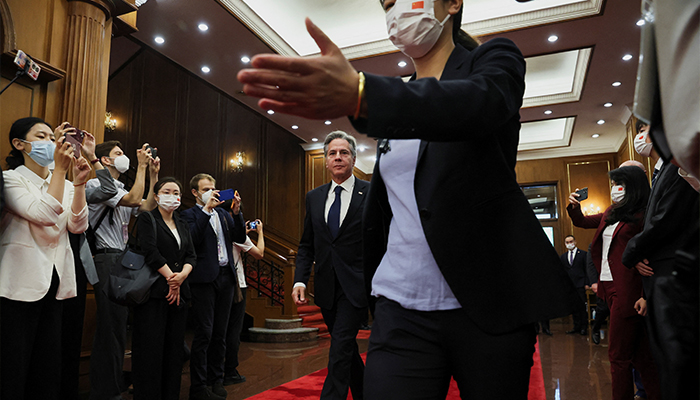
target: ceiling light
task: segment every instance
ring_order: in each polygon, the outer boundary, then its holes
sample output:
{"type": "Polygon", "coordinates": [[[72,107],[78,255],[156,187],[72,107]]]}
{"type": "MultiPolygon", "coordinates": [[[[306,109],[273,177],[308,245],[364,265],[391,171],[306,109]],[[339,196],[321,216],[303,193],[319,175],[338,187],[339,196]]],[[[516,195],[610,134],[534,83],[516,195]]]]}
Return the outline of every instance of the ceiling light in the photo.
{"type": "Polygon", "coordinates": [[[330,120],[326,120],[325,123],[325,125],[331,125],[331,121],[330,120]]]}
{"type": "Polygon", "coordinates": [[[245,63],[249,63],[251,61],[249,57],[247,56],[243,56],[241,59],[242,62],[245,63]]]}
{"type": "Polygon", "coordinates": [[[403,68],[404,67],[408,64],[404,61],[400,61],[398,64],[398,66],[403,68]]]}
{"type": "Polygon", "coordinates": [[[621,82],[617,81],[619,82],[616,82],[612,83],[612,86],[617,87],[621,86],[621,82]]]}
{"type": "Polygon", "coordinates": [[[593,133],[592,138],[596,138],[600,137],[600,134],[596,134],[598,133],[594,134],[593,133]]]}
{"type": "Polygon", "coordinates": [[[207,66],[203,66],[201,69],[201,71],[205,73],[209,73],[210,72],[210,68],[207,66]]]}
{"type": "Polygon", "coordinates": [[[205,23],[200,23],[198,26],[199,30],[203,32],[208,30],[209,29],[208,25],[204,24],[205,23]]]}
{"type": "Polygon", "coordinates": [[[622,60],[627,61],[631,60],[634,57],[630,54],[627,54],[622,57],[622,60]]]}
{"type": "Polygon", "coordinates": [[[545,115],[549,115],[552,114],[552,110],[545,110],[544,113],[545,115]]]}
{"type": "Polygon", "coordinates": [[[312,138],[312,140],[311,138],[312,142],[316,142],[319,140],[316,138],[312,138]]]}
{"type": "Polygon", "coordinates": [[[293,130],[297,130],[299,128],[298,125],[293,125],[291,127],[293,130]]]}
{"type": "Polygon", "coordinates": [[[604,106],[604,107],[608,108],[612,107],[613,103],[607,102],[609,103],[605,103],[604,106]]]}
{"type": "Polygon", "coordinates": [[[270,115],[273,115],[275,112],[273,110],[269,110],[266,112],[270,115]]]}
{"type": "Polygon", "coordinates": [[[636,23],[637,26],[641,26],[645,25],[645,20],[643,19],[639,19],[636,23]]]}
{"type": "Polygon", "coordinates": [[[551,35],[548,39],[548,41],[552,43],[557,41],[558,40],[558,36],[554,35],[551,35]]]}
{"type": "Polygon", "coordinates": [[[597,121],[598,126],[599,125],[601,125],[605,124],[605,120],[601,120],[603,119],[597,121]]]}
{"type": "Polygon", "coordinates": [[[362,145],[361,145],[357,147],[357,150],[361,152],[364,152],[366,149],[366,147],[362,145]]]}
{"type": "Polygon", "coordinates": [[[160,36],[156,36],[154,39],[154,41],[158,44],[163,44],[165,40],[164,39],[164,38],[160,36]]]}

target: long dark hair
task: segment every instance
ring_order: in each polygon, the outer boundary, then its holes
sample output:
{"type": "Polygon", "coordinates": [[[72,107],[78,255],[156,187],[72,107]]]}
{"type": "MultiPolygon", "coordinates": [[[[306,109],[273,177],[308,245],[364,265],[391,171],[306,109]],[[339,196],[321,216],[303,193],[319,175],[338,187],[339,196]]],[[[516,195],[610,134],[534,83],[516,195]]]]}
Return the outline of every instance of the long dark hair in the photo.
{"type": "Polygon", "coordinates": [[[625,187],[625,195],[622,201],[613,205],[606,221],[609,225],[618,222],[636,222],[640,220],[639,214],[644,212],[648,202],[650,191],[647,175],[642,169],[636,166],[629,166],[616,169],[609,172],[609,177],[618,185],[625,187]]]}
{"type": "MultiPolygon", "coordinates": [[[[461,29],[463,10],[464,6],[463,4],[457,14],[452,17],[453,21],[453,27],[452,31],[454,43],[462,46],[471,51],[479,46],[480,42],[475,38],[471,36],[467,33],[461,29]]],[[[384,0],[380,0],[380,4],[384,7],[384,0]]]]}
{"type": "Polygon", "coordinates": [[[25,117],[17,120],[12,124],[9,135],[9,139],[12,149],[6,159],[9,169],[14,169],[24,164],[24,159],[21,151],[16,149],[12,143],[13,139],[17,138],[18,139],[25,140],[28,132],[30,131],[32,127],[38,124],[46,124],[51,130],[51,126],[42,119],[35,117],[25,117]]]}

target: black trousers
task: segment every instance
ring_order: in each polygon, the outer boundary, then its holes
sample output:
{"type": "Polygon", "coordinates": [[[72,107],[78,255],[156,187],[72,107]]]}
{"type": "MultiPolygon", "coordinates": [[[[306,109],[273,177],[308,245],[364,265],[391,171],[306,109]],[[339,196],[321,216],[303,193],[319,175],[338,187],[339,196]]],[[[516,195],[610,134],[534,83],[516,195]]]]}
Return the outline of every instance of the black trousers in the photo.
{"type": "Polygon", "coordinates": [[[63,300],[62,343],[62,352],[60,400],[79,400],[79,370],[82,345],[83,329],[87,289],[87,278],[79,255],[80,247],[80,235],[70,233],[69,235],[74,256],[77,288],[77,297],[63,300]]]}
{"type": "Polygon", "coordinates": [[[105,287],[109,280],[109,270],[116,263],[119,253],[98,253],[94,257],[95,266],[98,274],[99,281],[94,287],[96,306],[96,328],[90,360],[90,400],[110,400],[121,399],[121,392],[125,391],[122,372],[126,343],[126,329],[128,314],[128,308],[114,303],[108,298],[105,287]]]}
{"type": "Polygon", "coordinates": [[[602,325],[605,321],[610,315],[610,311],[605,301],[601,298],[596,296],[597,305],[596,308],[596,314],[593,327],[592,328],[592,332],[599,332],[602,325]]]}
{"type": "Polygon", "coordinates": [[[240,347],[240,338],[244,321],[247,297],[246,299],[246,288],[241,288],[243,299],[241,302],[232,304],[227,331],[225,367],[224,368],[225,376],[231,376],[235,374],[239,363],[238,355],[240,347]]]}
{"type": "Polygon", "coordinates": [[[224,373],[224,358],[226,351],[226,334],[234,292],[235,278],[231,269],[228,265],[220,268],[219,276],[211,283],[194,283],[190,284],[192,296],[192,311],[195,324],[195,333],[191,349],[190,367],[191,381],[191,390],[198,390],[207,385],[212,385],[217,382],[223,381],[224,373]]]}
{"type": "Polygon", "coordinates": [[[573,314],[574,330],[580,331],[581,330],[587,330],[588,324],[588,320],[586,306],[586,288],[575,288],[581,300],[581,302],[573,314]]]}
{"type": "Polygon", "coordinates": [[[30,302],[16,301],[0,297],[0,399],[5,400],[39,399],[46,400],[59,399],[59,390],[61,378],[61,325],[63,301],[55,299],[59,283],[59,276],[54,268],[50,287],[46,295],[38,301],[30,302]]]}
{"type": "Polygon", "coordinates": [[[466,315],[462,309],[428,312],[405,309],[396,302],[380,297],[376,305],[374,322],[371,333],[365,373],[365,400],[444,400],[447,394],[451,376],[457,381],[462,399],[511,399],[524,400],[528,398],[529,380],[536,336],[531,323],[506,334],[494,335],[482,331],[466,315]]]}
{"type": "Polygon", "coordinates": [[[356,339],[360,326],[367,313],[367,307],[356,307],[350,303],[336,279],[335,296],[334,305],[332,309],[321,308],[322,315],[331,335],[331,343],[329,351],[328,374],[324,382],[320,400],[343,400],[347,399],[348,387],[352,391],[353,399],[358,400],[363,399],[364,388],[363,379],[365,367],[360,355],[356,339]]]}
{"type": "Polygon", "coordinates": [[[184,348],[183,344],[185,332],[187,308],[182,298],[179,306],[171,305],[164,299],[151,298],[145,303],[133,308],[132,361],[132,371],[134,390],[134,400],[176,400],[180,398],[181,377],[182,373],[184,348]]]}

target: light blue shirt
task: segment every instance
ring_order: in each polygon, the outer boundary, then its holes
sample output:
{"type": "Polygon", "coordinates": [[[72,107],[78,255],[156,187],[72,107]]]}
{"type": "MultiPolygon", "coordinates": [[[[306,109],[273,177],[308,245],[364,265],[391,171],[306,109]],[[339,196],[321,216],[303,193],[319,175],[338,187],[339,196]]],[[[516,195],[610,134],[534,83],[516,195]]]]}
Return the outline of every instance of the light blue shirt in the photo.
{"type": "Polygon", "coordinates": [[[388,198],[393,215],[390,225],[387,249],[373,278],[372,285],[372,295],[385,297],[397,302],[404,308],[425,311],[450,310],[462,307],[450,289],[433,256],[422,227],[415,195],[414,183],[420,140],[390,140],[391,150],[380,157],[379,169],[387,190],[388,198]]]}
{"type": "Polygon", "coordinates": [[[203,206],[199,204],[196,205],[206,214],[210,216],[210,223],[213,229],[217,236],[217,247],[219,266],[226,266],[229,262],[226,249],[225,236],[218,213],[214,209],[209,213],[203,210],[203,206]]]}

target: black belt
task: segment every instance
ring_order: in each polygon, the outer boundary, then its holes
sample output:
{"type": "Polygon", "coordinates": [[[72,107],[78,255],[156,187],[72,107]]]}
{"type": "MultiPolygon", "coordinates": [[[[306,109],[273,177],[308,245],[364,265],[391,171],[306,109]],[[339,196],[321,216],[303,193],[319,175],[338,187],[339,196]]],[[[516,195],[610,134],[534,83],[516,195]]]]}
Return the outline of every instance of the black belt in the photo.
{"type": "Polygon", "coordinates": [[[96,252],[98,254],[102,253],[106,254],[113,253],[121,253],[122,251],[121,249],[107,248],[100,248],[102,249],[97,249],[96,252]]]}

